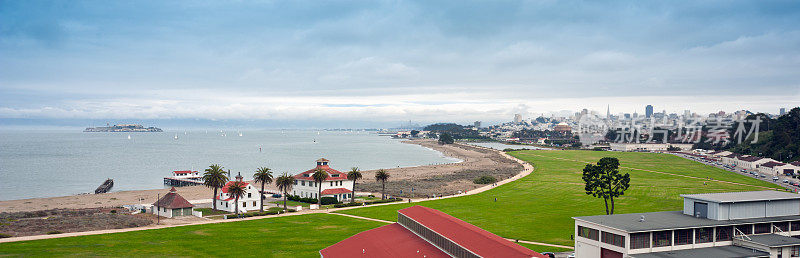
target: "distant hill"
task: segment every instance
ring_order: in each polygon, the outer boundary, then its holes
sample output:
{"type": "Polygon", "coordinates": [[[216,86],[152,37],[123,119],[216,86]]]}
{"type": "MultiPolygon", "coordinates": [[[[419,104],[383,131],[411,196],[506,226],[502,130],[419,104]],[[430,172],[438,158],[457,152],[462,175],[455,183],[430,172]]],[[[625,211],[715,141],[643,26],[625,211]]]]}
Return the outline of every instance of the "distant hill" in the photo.
{"type": "MultiPolygon", "coordinates": [[[[736,144],[735,140],[719,149],[728,150],[737,153],[766,157],[785,162],[794,161],[800,161],[800,107],[795,107],[786,114],[775,119],[771,119],[767,116],[763,114],[757,114],[751,115],[746,119],[753,119],[757,116],[761,116],[762,122],[760,126],[758,143],[751,143],[752,137],[740,144],[736,144]]],[[[734,127],[730,133],[733,137],[735,128],[734,127]]],[[[748,130],[751,125],[747,123],[748,130]]]]}

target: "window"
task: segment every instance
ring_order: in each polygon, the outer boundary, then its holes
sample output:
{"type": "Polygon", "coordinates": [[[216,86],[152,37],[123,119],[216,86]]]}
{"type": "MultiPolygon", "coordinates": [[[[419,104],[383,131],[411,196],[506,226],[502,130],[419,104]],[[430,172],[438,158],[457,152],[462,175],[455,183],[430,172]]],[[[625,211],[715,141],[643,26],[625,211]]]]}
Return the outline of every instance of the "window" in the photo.
{"type": "Polygon", "coordinates": [[[792,247],[791,248],[791,257],[800,257],[800,246],[794,246],[792,247]]]}
{"type": "Polygon", "coordinates": [[[672,231],[657,231],[659,232],[654,232],[652,233],[653,237],[652,246],[655,247],[660,247],[671,246],[672,231]]]}
{"type": "Polygon", "coordinates": [[[252,194],[250,193],[248,193],[248,198],[252,198],[252,194]]]}
{"type": "Polygon", "coordinates": [[[782,231],[784,232],[788,232],[789,230],[789,222],[776,222],[772,224],[778,228],[782,231]]]}
{"type": "Polygon", "coordinates": [[[246,202],[242,202],[242,207],[246,207],[246,202]]]}
{"type": "Polygon", "coordinates": [[[736,233],[737,235],[742,233],[746,235],[752,234],[752,225],[739,225],[735,226],[735,228],[737,231],[736,233]]]}
{"type": "Polygon", "coordinates": [[[650,233],[633,233],[635,234],[630,234],[630,249],[636,249],[649,248],[650,246],[650,233]]]}
{"type": "Polygon", "coordinates": [[[792,221],[791,224],[791,229],[792,231],[796,231],[800,230],[800,221],[792,221]]]}
{"type": "Polygon", "coordinates": [[[301,181],[301,186],[305,186],[305,181],[301,181]]]}
{"type": "Polygon", "coordinates": [[[762,234],[771,233],[771,224],[769,223],[763,223],[759,224],[755,224],[754,229],[754,234],[762,234]]]}
{"type": "Polygon", "coordinates": [[[257,206],[256,201],[253,201],[253,206],[257,206]]]}
{"type": "Polygon", "coordinates": [[[674,238],[675,245],[680,245],[693,244],[692,239],[693,230],[691,229],[683,229],[679,230],[676,230],[674,234],[674,238]]]}
{"type": "Polygon", "coordinates": [[[294,180],[294,185],[297,185],[298,184],[298,180],[294,180]]]}
{"type": "Polygon", "coordinates": [[[713,228],[697,228],[699,229],[695,229],[695,243],[708,243],[713,242],[713,228]]]}
{"type": "Polygon", "coordinates": [[[716,240],[717,242],[722,241],[731,241],[732,239],[733,231],[733,227],[728,226],[726,227],[717,227],[716,230],[716,240]]]}
{"type": "Polygon", "coordinates": [[[578,226],[578,235],[585,238],[595,240],[597,241],[599,236],[599,231],[595,229],[587,228],[586,227],[578,226]]]}
{"type": "Polygon", "coordinates": [[[605,243],[625,248],[624,243],[624,236],[618,235],[612,233],[606,232],[602,232],[602,242],[605,243]]]}

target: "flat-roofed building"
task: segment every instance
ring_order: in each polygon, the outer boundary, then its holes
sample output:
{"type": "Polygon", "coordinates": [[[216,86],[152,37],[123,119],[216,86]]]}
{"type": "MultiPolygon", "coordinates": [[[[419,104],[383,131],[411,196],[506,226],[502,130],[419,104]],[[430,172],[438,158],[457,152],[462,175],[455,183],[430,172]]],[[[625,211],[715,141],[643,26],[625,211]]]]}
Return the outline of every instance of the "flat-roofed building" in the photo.
{"type": "Polygon", "coordinates": [[[786,192],[770,191],[697,194],[684,194],[684,211],[674,211],[575,217],[575,243],[576,257],[592,258],[597,257],[741,257],[800,257],[800,239],[791,236],[800,236],[800,195],[786,192]]]}

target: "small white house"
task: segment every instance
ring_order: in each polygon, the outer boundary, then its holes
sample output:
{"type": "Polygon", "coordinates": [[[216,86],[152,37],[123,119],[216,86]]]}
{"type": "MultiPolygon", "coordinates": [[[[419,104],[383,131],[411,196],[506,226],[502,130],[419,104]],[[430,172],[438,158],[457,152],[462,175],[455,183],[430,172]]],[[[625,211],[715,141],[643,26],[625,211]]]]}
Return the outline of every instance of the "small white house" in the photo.
{"type": "Polygon", "coordinates": [[[235,212],[237,203],[239,208],[239,212],[245,212],[255,210],[259,210],[260,200],[258,189],[251,184],[244,182],[242,177],[240,174],[236,176],[236,181],[228,181],[215,198],[215,202],[217,202],[217,209],[231,212],[235,212]],[[238,182],[244,185],[245,190],[245,194],[239,198],[238,203],[236,201],[234,197],[228,193],[228,187],[236,182],[238,182]]]}
{"type": "Polygon", "coordinates": [[[152,210],[153,214],[164,217],[171,218],[181,216],[193,216],[192,211],[194,206],[176,192],[176,188],[172,187],[169,192],[153,204],[152,210]]]}
{"type": "Polygon", "coordinates": [[[329,160],[322,158],[316,161],[317,164],[315,168],[309,170],[298,174],[294,176],[295,180],[292,193],[294,195],[306,198],[318,198],[319,192],[319,185],[313,180],[313,175],[317,169],[321,169],[328,174],[328,178],[323,183],[321,181],[322,197],[334,197],[341,202],[352,197],[353,182],[347,179],[347,174],[328,167],[329,160]]]}
{"type": "Polygon", "coordinates": [[[196,178],[201,177],[200,173],[198,171],[184,170],[182,171],[173,171],[173,178],[196,178]]]}

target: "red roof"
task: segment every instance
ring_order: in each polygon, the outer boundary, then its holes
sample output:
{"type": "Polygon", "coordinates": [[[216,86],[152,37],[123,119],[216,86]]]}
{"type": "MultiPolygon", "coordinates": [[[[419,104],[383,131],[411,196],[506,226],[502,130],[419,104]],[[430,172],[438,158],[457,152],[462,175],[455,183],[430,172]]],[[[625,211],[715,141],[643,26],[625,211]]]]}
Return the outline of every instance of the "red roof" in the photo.
{"type": "Polygon", "coordinates": [[[347,174],[336,170],[331,168],[327,165],[319,165],[314,168],[298,174],[294,176],[295,179],[302,180],[308,180],[313,181],[313,173],[315,173],[317,169],[321,169],[327,173],[329,177],[324,181],[338,181],[347,180],[347,174]]]}
{"type": "Polygon", "coordinates": [[[437,210],[422,206],[414,206],[397,211],[417,222],[465,248],[482,257],[544,257],[536,252],[511,242],[501,237],[468,223],[437,210]]]}
{"type": "Polygon", "coordinates": [[[766,163],[760,165],[760,166],[772,168],[776,166],[782,166],[787,164],[783,163],[771,161],[766,163]]]}
{"type": "Polygon", "coordinates": [[[745,157],[741,156],[737,159],[748,162],[754,162],[763,159],[762,157],[753,156],[749,156],[745,157]]]}
{"type": "Polygon", "coordinates": [[[174,187],[167,194],[160,198],[157,202],[152,204],[157,207],[161,207],[170,209],[185,208],[190,208],[195,206],[190,203],[184,198],[182,196],[178,195],[174,187]]]}
{"type": "Polygon", "coordinates": [[[435,258],[442,257],[451,257],[445,253],[399,224],[395,223],[359,233],[353,236],[328,247],[320,251],[321,256],[325,258],[338,257],[425,257],[435,258]]]}
{"type": "MultiPolygon", "coordinates": [[[[222,189],[222,193],[228,193],[228,186],[229,186],[235,182],[238,182],[236,181],[230,181],[225,184],[225,185],[222,189]]],[[[246,187],[250,184],[246,182],[240,182],[243,183],[242,187],[246,187]]]]}
{"type": "Polygon", "coordinates": [[[337,194],[350,193],[351,191],[345,188],[336,188],[332,189],[329,189],[323,190],[321,194],[324,195],[330,195],[337,194]]]}
{"type": "Polygon", "coordinates": [[[198,171],[190,171],[186,170],[188,171],[172,171],[176,174],[187,174],[196,172],[198,171]]]}
{"type": "Polygon", "coordinates": [[[800,166],[800,161],[796,161],[794,162],[789,163],[793,165],[796,166],[800,166]]]}

